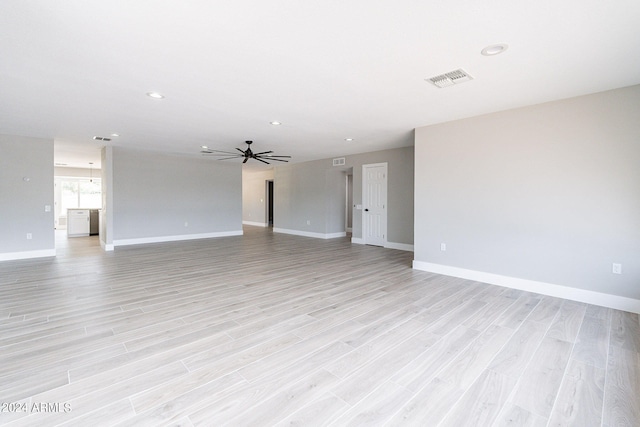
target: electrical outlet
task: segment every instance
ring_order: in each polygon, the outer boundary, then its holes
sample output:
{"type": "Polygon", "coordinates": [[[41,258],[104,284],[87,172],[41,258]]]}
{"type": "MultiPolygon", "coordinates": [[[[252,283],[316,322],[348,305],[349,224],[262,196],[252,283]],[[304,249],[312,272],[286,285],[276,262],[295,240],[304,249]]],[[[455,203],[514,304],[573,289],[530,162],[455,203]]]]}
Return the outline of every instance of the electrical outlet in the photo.
{"type": "Polygon", "coordinates": [[[45,208],[45,212],[50,212],[51,210],[51,206],[49,205],[45,205],[44,210],[45,208]]]}
{"type": "Polygon", "coordinates": [[[440,246],[440,250],[442,251],[446,251],[446,243],[441,243],[440,246]]]}
{"type": "Polygon", "coordinates": [[[32,233],[27,233],[26,235],[26,239],[31,240],[32,238],[32,233]]]}
{"type": "Polygon", "coordinates": [[[306,222],[307,225],[310,225],[311,223],[310,219],[309,221],[308,219],[306,222]]]}
{"type": "Polygon", "coordinates": [[[622,274],[622,265],[618,263],[613,263],[612,266],[612,273],[615,274],[622,274]]]}

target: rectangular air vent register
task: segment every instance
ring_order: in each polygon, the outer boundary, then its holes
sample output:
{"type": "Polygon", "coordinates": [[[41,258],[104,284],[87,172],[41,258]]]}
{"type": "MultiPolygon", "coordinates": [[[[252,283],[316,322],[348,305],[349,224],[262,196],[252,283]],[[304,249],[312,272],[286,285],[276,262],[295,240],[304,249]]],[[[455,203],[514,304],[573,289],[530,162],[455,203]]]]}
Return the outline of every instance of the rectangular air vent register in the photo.
{"type": "Polygon", "coordinates": [[[443,74],[426,79],[426,80],[434,85],[439,88],[449,87],[454,85],[472,80],[473,78],[472,76],[462,69],[459,69],[443,74]]]}

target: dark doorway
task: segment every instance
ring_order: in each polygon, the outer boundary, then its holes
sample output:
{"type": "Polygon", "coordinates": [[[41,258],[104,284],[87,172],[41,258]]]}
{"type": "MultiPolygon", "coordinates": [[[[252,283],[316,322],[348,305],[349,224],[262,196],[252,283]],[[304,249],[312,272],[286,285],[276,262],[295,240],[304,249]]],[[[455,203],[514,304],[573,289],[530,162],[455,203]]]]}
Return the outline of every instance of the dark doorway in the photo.
{"type": "Polygon", "coordinates": [[[267,218],[269,227],[273,227],[274,222],[273,217],[274,217],[273,213],[274,211],[273,207],[274,187],[274,183],[272,179],[267,182],[267,218]]]}

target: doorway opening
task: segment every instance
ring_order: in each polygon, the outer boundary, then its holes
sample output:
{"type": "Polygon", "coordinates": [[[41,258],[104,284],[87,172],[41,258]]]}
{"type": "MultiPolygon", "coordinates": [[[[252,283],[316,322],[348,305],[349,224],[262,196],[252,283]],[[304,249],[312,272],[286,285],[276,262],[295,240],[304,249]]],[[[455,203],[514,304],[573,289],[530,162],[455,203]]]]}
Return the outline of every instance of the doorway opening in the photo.
{"type": "Polygon", "coordinates": [[[98,210],[102,208],[101,183],[101,178],[58,176],[54,176],[54,229],[67,230],[69,221],[68,214],[68,209],[77,209],[98,210]]]}
{"type": "Polygon", "coordinates": [[[79,168],[56,168],[56,175],[54,175],[54,223],[56,249],[67,250],[74,247],[99,244],[99,212],[102,207],[102,192],[101,178],[94,178],[91,171],[79,168]]]}
{"type": "Polygon", "coordinates": [[[266,217],[267,221],[266,222],[268,227],[273,227],[274,223],[274,180],[266,180],[266,187],[266,217]]]}

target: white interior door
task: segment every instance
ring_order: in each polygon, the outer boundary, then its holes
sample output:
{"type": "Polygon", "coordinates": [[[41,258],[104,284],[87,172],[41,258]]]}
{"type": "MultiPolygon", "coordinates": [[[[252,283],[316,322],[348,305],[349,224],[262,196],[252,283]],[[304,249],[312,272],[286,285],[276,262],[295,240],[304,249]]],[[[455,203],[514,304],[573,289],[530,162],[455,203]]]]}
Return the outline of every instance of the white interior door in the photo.
{"type": "Polygon", "coordinates": [[[386,242],[387,222],[387,163],[363,165],[363,239],[365,244],[380,246],[384,246],[386,242]]]}

